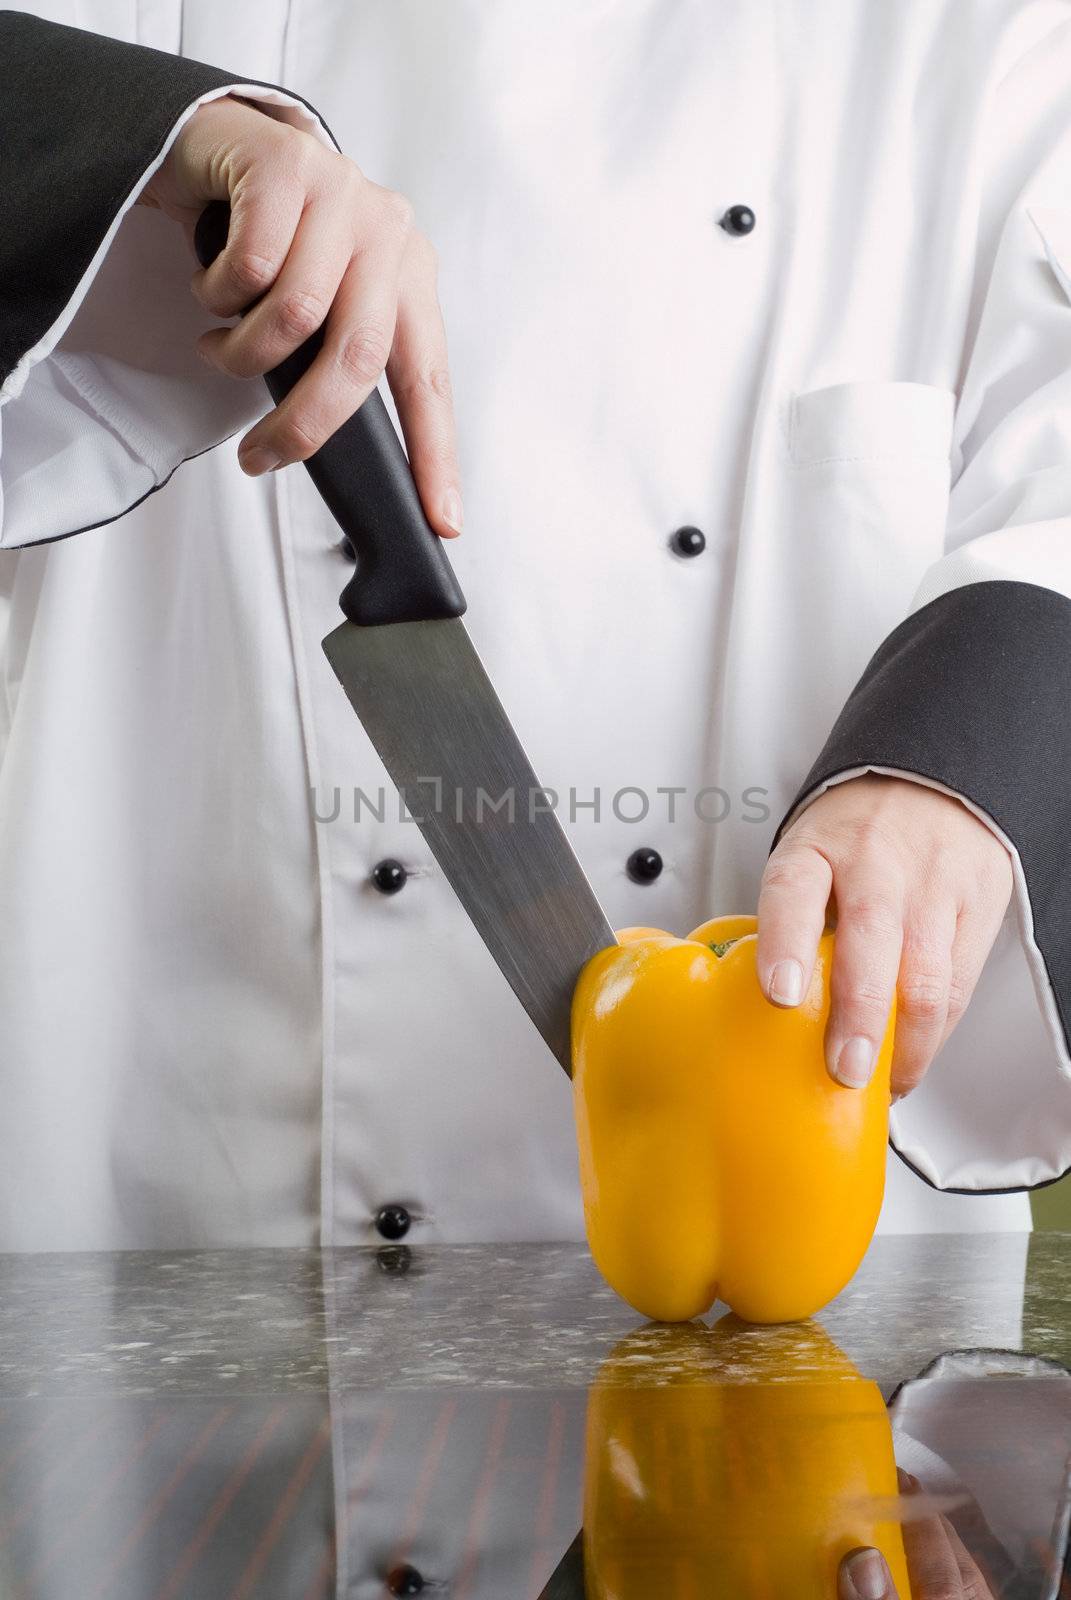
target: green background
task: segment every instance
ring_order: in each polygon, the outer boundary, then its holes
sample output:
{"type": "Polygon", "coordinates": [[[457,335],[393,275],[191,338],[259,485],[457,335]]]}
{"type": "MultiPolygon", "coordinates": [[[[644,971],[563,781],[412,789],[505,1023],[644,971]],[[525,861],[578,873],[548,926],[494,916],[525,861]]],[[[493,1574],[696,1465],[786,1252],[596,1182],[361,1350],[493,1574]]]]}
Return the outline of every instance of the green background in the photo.
{"type": "Polygon", "coordinates": [[[1071,1231],[1071,1175],[1056,1183],[1033,1192],[1031,1197],[1035,1229],[1071,1231]]]}

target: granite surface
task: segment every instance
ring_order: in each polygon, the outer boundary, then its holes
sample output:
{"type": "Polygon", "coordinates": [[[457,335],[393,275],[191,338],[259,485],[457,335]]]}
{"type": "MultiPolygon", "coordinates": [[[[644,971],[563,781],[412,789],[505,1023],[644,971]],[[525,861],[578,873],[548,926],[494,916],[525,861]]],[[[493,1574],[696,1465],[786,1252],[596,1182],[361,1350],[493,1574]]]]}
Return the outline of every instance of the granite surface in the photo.
{"type": "MultiPolygon", "coordinates": [[[[584,1247],[569,1245],[370,1247],[330,1251],[275,1250],[0,1256],[0,1399],[40,1396],[274,1395],[417,1388],[573,1389],[587,1387],[619,1342],[643,1323],[601,1281],[584,1247]]],[[[946,1351],[979,1347],[1030,1352],[1071,1366],[1071,1235],[974,1235],[886,1235],[876,1239],[857,1277],[817,1320],[858,1369],[889,1391],[946,1351]]],[[[713,1352],[703,1357],[725,1382],[806,1377],[815,1359],[815,1339],[790,1328],[752,1329],[730,1357],[713,1352]]],[[[694,1368],[694,1346],[671,1329],[650,1328],[618,1367],[622,1381],[666,1383],[694,1368]]]]}

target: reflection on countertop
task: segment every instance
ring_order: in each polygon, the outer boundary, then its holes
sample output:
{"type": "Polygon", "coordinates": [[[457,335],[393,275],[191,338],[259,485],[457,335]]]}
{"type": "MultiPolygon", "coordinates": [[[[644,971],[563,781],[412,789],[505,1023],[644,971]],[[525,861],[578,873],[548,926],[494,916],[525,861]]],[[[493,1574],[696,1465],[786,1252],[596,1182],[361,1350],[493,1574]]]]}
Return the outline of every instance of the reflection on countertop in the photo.
{"type": "Polygon", "coordinates": [[[364,1600],[423,1593],[435,1600],[764,1600],[772,1594],[836,1600],[837,1563],[860,1544],[883,1549],[903,1600],[937,1547],[954,1553],[971,1600],[1066,1600],[1071,1520],[1071,1235],[880,1236],[855,1281],[818,1319],[791,1327],[750,1328],[719,1308],[706,1320],[674,1328],[644,1324],[602,1285],[584,1249],[565,1245],[0,1256],[0,1595],[13,1600],[364,1600]]]}
{"type": "MultiPolygon", "coordinates": [[[[618,1338],[642,1321],[603,1284],[583,1246],[521,1244],[338,1249],[0,1255],[0,1396],[55,1394],[311,1393],[324,1390],[332,1388],[448,1387],[586,1388],[618,1338]]],[[[939,1235],[877,1236],[856,1278],[818,1319],[859,1370],[888,1391],[948,1349],[986,1347],[1026,1351],[1071,1365],[1071,1234],[939,1235]]],[[[668,1382],[673,1376],[672,1350],[657,1350],[646,1359],[668,1382]]],[[[784,1338],[777,1328],[751,1331],[766,1343],[784,1338]]],[[[723,1381],[748,1376],[725,1368],[723,1381]]]]}

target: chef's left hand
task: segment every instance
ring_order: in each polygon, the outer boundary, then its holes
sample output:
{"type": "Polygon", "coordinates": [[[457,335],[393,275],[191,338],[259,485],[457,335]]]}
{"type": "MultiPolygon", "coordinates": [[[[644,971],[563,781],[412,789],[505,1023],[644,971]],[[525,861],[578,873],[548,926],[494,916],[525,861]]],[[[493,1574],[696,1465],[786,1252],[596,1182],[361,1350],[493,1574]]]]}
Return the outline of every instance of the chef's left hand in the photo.
{"type": "Polygon", "coordinates": [[[1012,888],[1011,858],[1006,848],[990,829],[954,797],[905,779],[868,774],[833,786],[806,808],[786,832],[766,865],[758,905],[758,973],[765,993],[775,1004],[796,1005],[808,989],[818,941],[825,925],[835,917],[836,933],[826,1045],[827,1070],[840,1082],[858,1088],[870,1079],[895,989],[897,1016],[891,1087],[897,1097],[917,1086],[935,1055],[963,1013],[1003,919],[1012,888]]]}

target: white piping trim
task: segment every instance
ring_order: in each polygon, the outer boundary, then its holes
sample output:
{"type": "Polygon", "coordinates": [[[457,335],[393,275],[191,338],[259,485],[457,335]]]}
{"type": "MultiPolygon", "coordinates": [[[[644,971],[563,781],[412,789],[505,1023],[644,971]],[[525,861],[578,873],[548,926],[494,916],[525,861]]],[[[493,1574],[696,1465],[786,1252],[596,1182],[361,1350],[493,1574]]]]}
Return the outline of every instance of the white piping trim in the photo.
{"type": "MultiPolygon", "coordinates": [[[[320,1212],[319,1247],[330,1248],[334,1241],[334,1191],[335,937],[330,866],[310,798],[309,819],[320,909],[321,1019],[321,1099],[320,1212]]],[[[316,735],[312,693],[302,631],[298,581],[294,556],[293,522],[287,473],[272,474],[281,550],[283,588],[293,660],[309,797],[316,795],[320,786],[320,765],[316,735]]]]}
{"type": "MultiPolygon", "coordinates": [[[[809,791],[792,810],[781,831],[782,835],[810,804],[830,788],[868,773],[904,779],[955,798],[983,823],[1007,849],[1012,862],[1015,905],[1018,928],[1038,1006],[1048,1031],[1060,1071],[1071,1081],[1071,1056],[1056,1005],[1055,997],[1042,953],[1035,938],[1033,916],[1025,874],[1017,847],[988,814],[965,796],[935,780],[901,769],[875,765],[864,765],[840,772],[809,791]]],[[[941,1188],[938,1175],[915,1145],[903,1151],[911,1163],[925,1173],[934,1187],[941,1188]]],[[[890,1130],[898,1118],[894,1106],[890,1111],[890,1130]]],[[[899,1139],[893,1138],[894,1148],[900,1149],[899,1139]]]]}
{"type": "Polygon", "coordinates": [[[998,838],[1008,851],[1012,864],[1018,929],[1024,948],[1039,1008],[1050,1032],[1061,1070],[1071,1079],[1071,1057],[1055,1001],[1055,997],[1042,953],[1034,935],[1033,916],[1025,874],[1017,848],[989,814],[961,793],[937,781],[903,769],[874,765],[864,765],[836,774],[805,795],[795,807],[781,830],[782,834],[812,802],[829,789],[843,782],[869,773],[903,779],[937,791],[958,800],[998,838]]]}
{"type": "MultiPolygon", "coordinates": [[[[320,964],[323,1048],[322,1074],[320,1078],[320,1246],[328,1251],[335,1242],[335,971],[335,897],[331,891],[331,866],[312,805],[309,815],[314,836],[320,903],[320,964]]],[[[310,795],[320,794],[320,757],[315,734],[315,721],[295,574],[292,557],[285,566],[285,582],[296,673],[310,795]]],[[[289,0],[279,71],[283,78],[298,78],[298,39],[302,0],[289,0]]],[[[287,500],[287,545],[294,547],[289,504],[287,500]]],[[[281,505],[284,498],[281,471],[276,493],[281,505]]],[[[343,1594],[343,1564],[339,1559],[339,1594],[343,1594]]]]}

